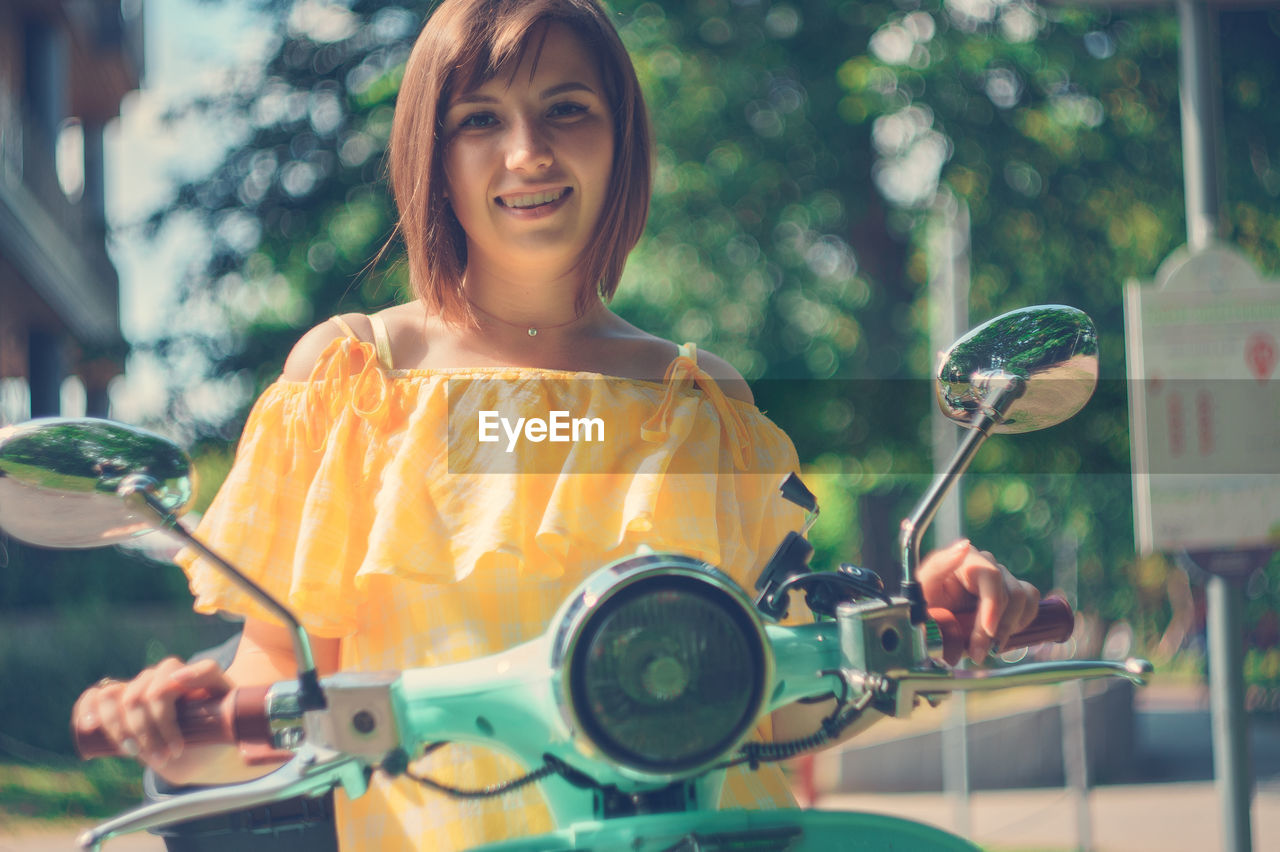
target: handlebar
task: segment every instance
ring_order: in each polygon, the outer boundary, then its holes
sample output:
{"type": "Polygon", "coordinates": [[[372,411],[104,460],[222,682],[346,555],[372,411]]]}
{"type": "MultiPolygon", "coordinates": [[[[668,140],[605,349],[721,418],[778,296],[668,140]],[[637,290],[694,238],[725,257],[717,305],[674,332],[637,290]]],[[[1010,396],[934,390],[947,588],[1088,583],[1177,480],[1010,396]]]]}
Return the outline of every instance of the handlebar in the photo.
{"type": "MultiPolygon", "coordinates": [[[[1010,636],[999,650],[1003,652],[1028,647],[1036,644],[1066,641],[1074,632],[1075,614],[1067,601],[1061,595],[1050,595],[1039,602],[1036,616],[1026,628],[1010,636]]],[[[956,613],[942,608],[930,608],[927,615],[936,624],[941,637],[944,658],[953,659],[961,656],[973,629],[977,611],[956,613]]]]}
{"type": "MultiPolygon", "coordinates": [[[[298,744],[300,740],[282,741],[282,730],[301,731],[301,712],[296,699],[296,683],[239,687],[219,697],[196,696],[180,699],[176,706],[178,728],[189,745],[239,745],[246,761],[251,764],[264,764],[286,760],[292,753],[278,747],[298,744]]],[[[1028,627],[1009,638],[1001,650],[1009,650],[1044,642],[1063,641],[1071,635],[1074,625],[1074,614],[1064,598],[1053,596],[1041,601],[1035,618],[1028,627]]],[[[941,636],[944,655],[953,658],[960,654],[972,632],[976,612],[955,612],[935,607],[928,611],[941,636]]],[[[73,737],[78,752],[85,759],[106,756],[121,756],[121,752],[107,737],[100,724],[87,728],[73,727],[73,737]]]]}
{"type": "MultiPolygon", "coordinates": [[[[178,727],[188,745],[240,745],[249,763],[263,764],[286,759],[292,754],[275,748],[268,707],[269,685],[242,686],[218,697],[196,696],[179,699],[175,707],[178,727]]],[[[72,733],[77,752],[85,759],[108,756],[124,756],[107,736],[100,722],[88,727],[73,726],[72,733]]]]}

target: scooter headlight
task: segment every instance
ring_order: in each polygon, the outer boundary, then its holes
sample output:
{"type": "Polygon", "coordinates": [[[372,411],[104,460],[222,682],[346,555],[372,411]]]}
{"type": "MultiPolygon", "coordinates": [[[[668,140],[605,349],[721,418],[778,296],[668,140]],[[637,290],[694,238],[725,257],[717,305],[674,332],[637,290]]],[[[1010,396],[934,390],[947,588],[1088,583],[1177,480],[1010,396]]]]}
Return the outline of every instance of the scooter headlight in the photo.
{"type": "Polygon", "coordinates": [[[569,616],[560,633],[568,706],[582,733],[597,749],[622,766],[647,775],[668,775],[694,771],[717,761],[740,742],[762,711],[767,673],[764,634],[744,597],[729,580],[706,566],[680,557],[626,559],[603,592],[587,590],[579,599],[591,602],[569,616]]]}

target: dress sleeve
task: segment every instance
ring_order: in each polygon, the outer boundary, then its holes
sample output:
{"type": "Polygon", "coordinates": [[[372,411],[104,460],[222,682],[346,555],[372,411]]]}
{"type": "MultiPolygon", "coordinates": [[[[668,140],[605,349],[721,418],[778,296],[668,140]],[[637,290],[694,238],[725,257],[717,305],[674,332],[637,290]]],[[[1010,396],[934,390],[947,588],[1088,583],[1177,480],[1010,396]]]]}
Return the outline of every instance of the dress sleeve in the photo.
{"type": "MultiPolygon", "coordinates": [[[[197,535],[215,552],[291,609],[309,632],[319,636],[342,637],[354,632],[360,595],[353,580],[363,558],[373,517],[373,498],[382,468],[376,422],[359,406],[364,363],[374,362],[371,346],[348,340],[337,340],[321,358],[357,367],[304,382],[279,381],[266,389],[248,418],[231,471],[199,525],[197,535]]],[[[180,554],[177,560],[187,573],[198,613],[219,613],[274,621],[274,617],[207,562],[189,550],[180,554]]]]}

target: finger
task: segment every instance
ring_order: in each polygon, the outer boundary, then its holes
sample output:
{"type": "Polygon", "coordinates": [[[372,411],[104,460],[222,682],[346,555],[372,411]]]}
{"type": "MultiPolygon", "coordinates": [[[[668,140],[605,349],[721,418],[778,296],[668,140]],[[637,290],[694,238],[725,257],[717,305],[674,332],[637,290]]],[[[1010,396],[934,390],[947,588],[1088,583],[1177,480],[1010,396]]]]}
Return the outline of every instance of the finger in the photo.
{"type": "Polygon", "coordinates": [[[222,695],[229,691],[233,686],[215,660],[207,659],[182,665],[171,671],[162,686],[165,690],[175,695],[186,694],[199,690],[204,690],[213,696],[222,695]]]}
{"type": "Polygon", "coordinates": [[[967,539],[961,539],[943,549],[930,553],[923,562],[917,574],[917,579],[926,600],[930,606],[938,606],[958,612],[972,610],[976,603],[976,598],[966,587],[958,575],[965,562],[977,554],[967,539]]]}
{"type": "Polygon", "coordinates": [[[930,552],[922,562],[917,572],[917,579],[923,581],[927,577],[937,574],[945,574],[953,572],[961,565],[972,549],[972,545],[968,539],[960,539],[943,549],[930,552]]]}
{"type": "Polygon", "coordinates": [[[176,660],[158,669],[145,694],[156,730],[162,742],[156,745],[157,759],[163,750],[168,760],[176,759],[184,751],[186,743],[178,721],[177,703],[180,698],[197,696],[204,698],[225,695],[233,686],[215,660],[210,659],[184,664],[176,660]]]}
{"type": "Polygon", "coordinates": [[[151,711],[151,705],[147,698],[147,691],[154,674],[154,670],[147,670],[126,685],[122,694],[120,704],[120,713],[125,736],[120,740],[121,751],[130,757],[140,757],[148,764],[165,763],[166,752],[161,735],[151,711]]]}
{"type": "Polygon", "coordinates": [[[72,709],[73,727],[78,731],[89,731],[98,725],[99,717],[96,708],[98,697],[98,693],[107,682],[105,678],[104,680],[86,689],[77,700],[72,709]]]}
{"type": "Polygon", "coordinates": [[[85,707],[81,720],[82,729],[91,730],[95,724],[99,725],[104,735],[119,750],[126,739],[130,739],[121,715],[119,701],[125,685],[119,681],[103,684],[88,691],[84,698],[85,707]]]}
{"type": "Polygon", "coordinates": [[[1008,598],[1009,602],[1001,619],[999,628],[995,637],[996,646],[1001,648],[1007,645],[1010,637],[1030,624],[1035,618],[1040,598],[1039,592],[1032,584],[1016,579],[1009,574],[1007,584],[1009,592],[1008,598]]]}
{"type": "Polygon", "coordinates": [[[978,598],[977,614],[969,641],[969,656],[975,663],[981,663],[989,653],[999,629],[1001,618],[1008,604],[1008,592],[1003,575],[998,566],[988,563],[975,565],[971,571],[961,573],[961,579],[968,590],[978,598]]]}
{"type": "Polygon", "coordinates": [[[156,741],[152,747],[152,761],[166,762],[180,756],[184,747],[184,740],[177,721],[176,700],[182,693],[174,689],[174,675],[185,667],[179,660],[173,659],[164,661],[156,667],[155,675],[143,693],[143,700],[155,731],[156,741]]]}

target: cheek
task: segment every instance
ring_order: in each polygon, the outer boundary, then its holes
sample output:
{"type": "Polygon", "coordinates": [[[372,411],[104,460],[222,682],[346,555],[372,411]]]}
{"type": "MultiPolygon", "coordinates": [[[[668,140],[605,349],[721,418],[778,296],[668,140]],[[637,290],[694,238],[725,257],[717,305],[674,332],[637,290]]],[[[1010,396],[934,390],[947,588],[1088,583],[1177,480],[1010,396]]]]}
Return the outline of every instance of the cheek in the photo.
{"type": "Polygon", "coordinates": [[[613,133],[604,133],[594,138],[584,145],[581,153],[584,161],[589,164],[588,168],[600,189],[602,195],[606,192],[613,169],[614,147],[613,133]]]}
{"type": "Polygon", "coordinates": [[[446,150],[442,158],[440,172],[443,179],[443,187],[447,196],[454,197],[461,195],[461,188],[458,177],[467,174],[461,158],[454,150],[446,150]]]}
{"type": "Polygon", "coordinates": [[[455,142],[447,146],[442,153],[441,168],[445,188],[451,197],[463,197],[475,191],[478,184],[482,164],[481,153],[474,145],[460,144],[455,142]]]}

